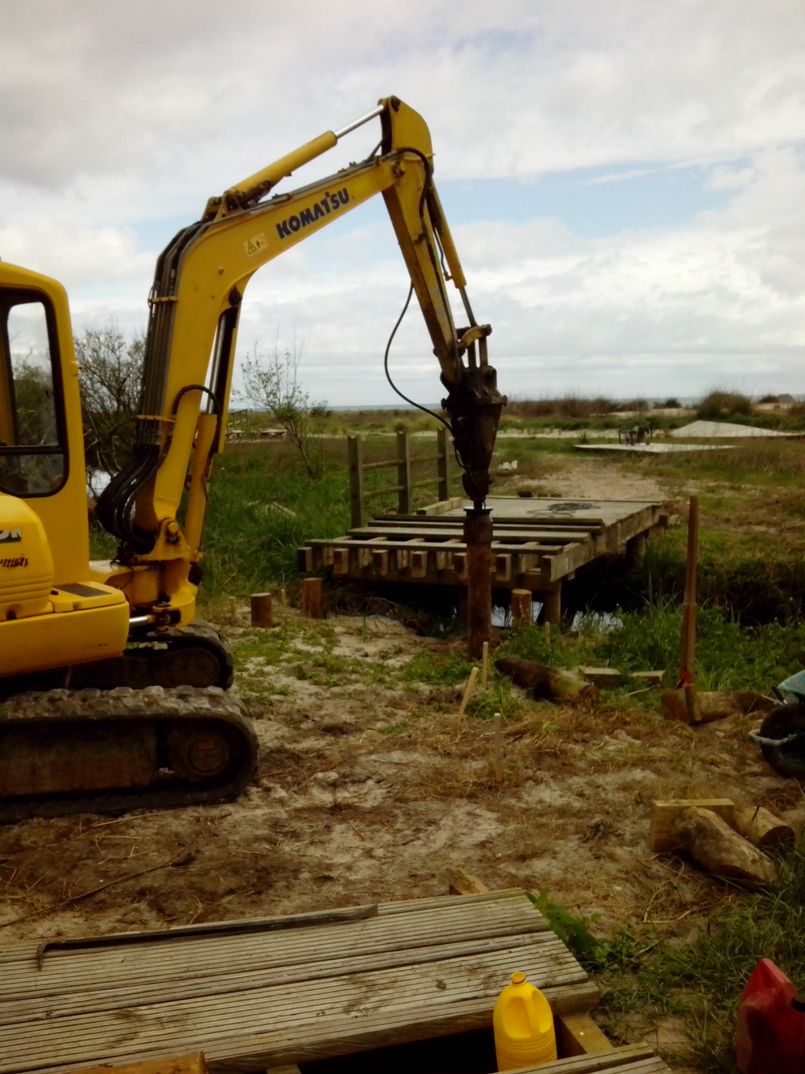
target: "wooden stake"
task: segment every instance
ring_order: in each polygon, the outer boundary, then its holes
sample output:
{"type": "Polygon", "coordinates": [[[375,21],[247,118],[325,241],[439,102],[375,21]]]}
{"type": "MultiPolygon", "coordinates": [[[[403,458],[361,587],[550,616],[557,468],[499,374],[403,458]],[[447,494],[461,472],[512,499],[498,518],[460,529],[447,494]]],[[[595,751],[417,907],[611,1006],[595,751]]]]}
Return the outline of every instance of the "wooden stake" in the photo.
{"type": "Polygon", "coordinates": [[[482,649],[482,659],[480,679],[480,688],[485,690],[488,685],[489,641],[484,641],[482,649]]]}
{"type": "Polygon", "coordinates": [[[477,679],[479,674],[479,670],[477,666],[472,667],[464,692],[458,712],[458,718],[463,719],[469,701],[474,691],[477,679]]]}
{"type": "Polygon", "coordinates": [[[690,496],[689,508],[687,554],[682,623],[681,659],[678,686],[683,690],[689,723],[698,722],[698,702],[694,674],[696,629],[697,580],[699,514],[698,496],[690,496]]]}
{"type": "Polygon", "coordinates": [[[301,613],[304,617],[314,619],[326,619],[326,611],[324,599],[323,578],[314,577],[303,579],[301,587],[301,613]]]}
{"type": "Polygon", "coordinates": [[[502,783],[503,779],[502,752],[502,721],[500,712],[494,713],[494,766],[495,780],[498,785],[502,783]]]}
{"type": "Polygon", "coordinates": [[[511,613],[512,627],[519,628],[532,625],[533,620],[532,609],[532,594],[530,590],[522,589],[512,589],[511,594],[511,613]]]}
{"type": "Polygon", "coordinates": [[[251,625],[255,627],[265,628],[269,628],[273,627],[272,603],[272,595],[268,592],[252,594],[250,599],[251,609],[251,625]]]}

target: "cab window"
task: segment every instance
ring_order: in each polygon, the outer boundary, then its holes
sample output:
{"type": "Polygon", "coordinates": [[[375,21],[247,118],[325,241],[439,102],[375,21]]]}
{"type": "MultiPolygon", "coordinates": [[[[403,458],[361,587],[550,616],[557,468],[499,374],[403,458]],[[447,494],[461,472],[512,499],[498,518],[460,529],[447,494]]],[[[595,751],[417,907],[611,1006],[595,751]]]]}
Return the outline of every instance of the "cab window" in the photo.
{"type": "Polygon", "coordinates": [[[63,429],[52,314],[45,296],[22,292],[0,294],[0,491],[23,496],[49,495],[62,486],[66,475],[66,454],[64,448],[63,429]]]}

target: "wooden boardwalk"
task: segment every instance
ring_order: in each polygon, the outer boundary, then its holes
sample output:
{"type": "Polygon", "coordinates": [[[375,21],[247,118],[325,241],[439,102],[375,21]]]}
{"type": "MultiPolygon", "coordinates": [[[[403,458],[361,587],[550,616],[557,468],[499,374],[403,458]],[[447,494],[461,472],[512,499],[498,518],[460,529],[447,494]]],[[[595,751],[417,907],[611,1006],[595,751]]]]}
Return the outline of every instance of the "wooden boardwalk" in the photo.
{"type": "MultiPolygon", "coordinates": [[[[58,941],[44,950],[33,941],[0,948],[0,1074],[59,1074],[104,1064],[124,1064],[204,1052],[211,1074],[251,1074],[278,1066],[488,1027],[495,999],[513,969],[521,969],[546,993],[556,1014],[588,1011],[598,999],[595,986],[521,890],[470,896],[423,899],[364,908],[363,913],[344,912],[242,923],[238,932],[225,925],[103,938],[84,946],[58,941]]],[[[598,1058],[604,1066],[578,1065],[578,1060],[561,1060],[556,1071],[624,1070],[636,1074],[667,1070],[646,1049],[616,1050],[598,1058]]]]}
{"type": "MultiPolygon", "coordinates": [[[[667,523],[664,504],[651,501],[560,500],[512,497],[491,497],[488,502],[493,518],[493,589],[526,589],[545,602],[549,621],[556,621],[561,603],[561,584],[603,555],[625,552],[639,559],[649,536],[667,523]]],[[[467,583],[467,554],[462,532],[464,509],[461,501],[452,501],[416,515],[380,515],[338,539],[311,539],[299,551],[299,566],[304,573],[327,572],[336,580],[462,587],[467,583]]]]}

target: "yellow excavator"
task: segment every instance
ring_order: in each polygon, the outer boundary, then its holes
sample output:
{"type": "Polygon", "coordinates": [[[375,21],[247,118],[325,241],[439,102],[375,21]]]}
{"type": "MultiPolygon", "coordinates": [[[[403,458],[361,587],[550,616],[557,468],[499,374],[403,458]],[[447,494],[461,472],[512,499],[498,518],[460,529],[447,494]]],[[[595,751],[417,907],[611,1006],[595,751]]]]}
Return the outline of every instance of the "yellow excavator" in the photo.
{"type": "Polygon", "coordinates": [[[422,116],[392,96],[339,132],[328,131],[209,201],[200,220],[178,232],[157,261],[149,308],[140,412],[136,418],[134,459],[114,477],[97,502],[97,518],[119,544],[112,561],[90,561],[84,445],[78,378],[66,292],[55,280],[0,261],[0,821],[89,810],[110,812],[217,801],[237,795],[253,779],[257,757],[256,736],[237,699],[227,691],[232,681],[232,662],[217,632],[194,621],[212,457],[223,448],[240,309],[246,284],[259,267],[378,194],[382,194],[439,362],[446,410],[467,493],[479,513],[483,510],[502,398],[487,358],[489,327],[474,320],[460,263],[434,186],[431,137],[422,116]],[[280,181],[332,148],[348,133],[379,118],[381,140],[366,160],[288,193],[273,193],[280,181]],[[448,296],[448,280],[460,295],[469,327],[456,329],[448,296]]]}

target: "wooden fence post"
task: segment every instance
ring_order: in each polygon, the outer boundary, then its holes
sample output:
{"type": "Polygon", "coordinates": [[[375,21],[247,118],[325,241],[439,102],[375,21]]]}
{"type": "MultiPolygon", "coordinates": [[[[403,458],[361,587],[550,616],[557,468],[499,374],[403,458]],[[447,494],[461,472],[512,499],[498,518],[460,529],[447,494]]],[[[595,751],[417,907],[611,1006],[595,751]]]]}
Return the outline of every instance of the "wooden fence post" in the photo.
{"type": "Polygon", "coordinates": [[[359,527],[365,524],[362,443],[360,436],[356,435],[348,435],[348,454],[350,497],[351,527],[359,527]]]}
{"type": "Polygon", "coordinates": [[[408,433],[402,430],[398,430],[396,435],[397,457],[398,510],[398,514],[405,515],[410,514],[411,504],[410,486],[411,482],[410,459],[410,447],[408,433]]]}
{"type": "Polygon", "coordinates": [[[545,625],[550,626],[561,624],[562,610],[561,596],[562,596],[561,582],[555,582],[551,588],[542,594],[543,600],[542,620],[545,625]]]}

